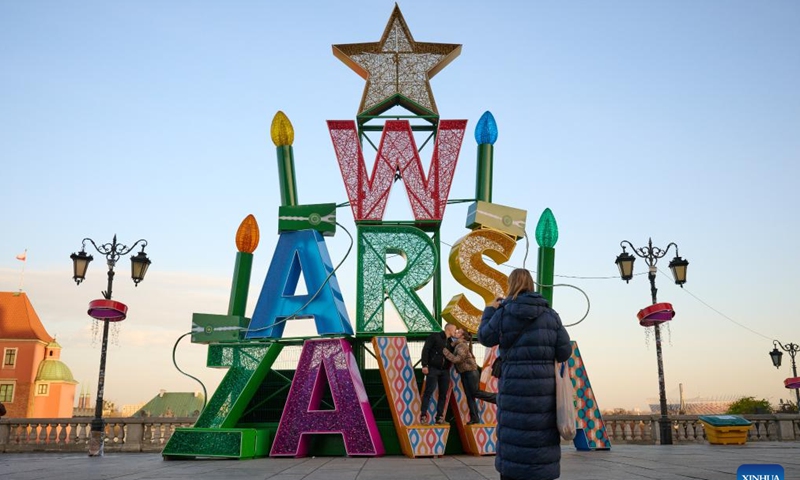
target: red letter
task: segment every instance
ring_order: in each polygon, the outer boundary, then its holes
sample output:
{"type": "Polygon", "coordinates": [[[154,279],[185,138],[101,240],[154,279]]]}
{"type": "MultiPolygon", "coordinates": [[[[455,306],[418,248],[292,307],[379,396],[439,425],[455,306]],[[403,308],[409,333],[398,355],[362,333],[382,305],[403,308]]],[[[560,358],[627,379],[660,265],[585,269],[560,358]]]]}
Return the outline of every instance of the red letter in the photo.
{"type": "Polygon", "coordinates": [[[415,220],[442,220],[466,126],[466,120],[440,120],[428,177],[426,179],[409,122],[405,120],[390,120],[386,122],[371,178],[367,174],[357,130],[354,121],[328,121],[329,130],[340,166],[355,220],[382,220],[390,189],[397,172],[404,181],[415,220]]]}

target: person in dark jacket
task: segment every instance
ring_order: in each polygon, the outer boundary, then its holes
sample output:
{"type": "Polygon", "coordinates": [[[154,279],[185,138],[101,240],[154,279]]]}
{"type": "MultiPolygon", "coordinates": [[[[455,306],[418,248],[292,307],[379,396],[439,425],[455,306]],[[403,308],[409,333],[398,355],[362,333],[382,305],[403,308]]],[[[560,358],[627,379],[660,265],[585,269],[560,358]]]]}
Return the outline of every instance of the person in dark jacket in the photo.
{"type": "Polygon", "coordinates": [[[480,343],[488,347],[499,345],[498,353],[502,359],[502,371],[498,387],[498,427],[497,436],[498,442],[495,466],[503,480],[549,480],[559,478],[561,453],[556,414],[555,361],[565,362],[572,354],[570,338],[557,313],[549,307],[548,302],[538,293],[534,292],[534,285],[530,273],[524,269],[516,269],[509,275],[509,287],[506,299],[498,299],[484,310],[478,333],[480,343]]]}
{"type": "Polygon", "coordinates": [[[450,384],[450,371],[451,364],[442,353],[444,348],[452,348],[448,339],[455,336],[456,329],[455,325],[447,324],[442,332],[435,332],[428,336],[424,344],[421,355],[422,373],[426,375],[425,388],[422,397],[420,422],[424,424],[429,423],[427,412],[433,392],[438,390],[436,409],[437,413],[435,423],[444,423],[445,400],[450,384]]]}

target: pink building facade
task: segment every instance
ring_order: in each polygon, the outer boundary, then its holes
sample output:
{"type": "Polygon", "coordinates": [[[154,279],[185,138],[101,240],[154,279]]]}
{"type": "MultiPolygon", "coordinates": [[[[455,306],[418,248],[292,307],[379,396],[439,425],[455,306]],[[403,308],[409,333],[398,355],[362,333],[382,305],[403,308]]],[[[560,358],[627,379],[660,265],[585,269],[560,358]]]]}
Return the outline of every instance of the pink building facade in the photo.
{"type": "Polygon", "coordinates": [[[8,418],[63,418],[72,417],[77,383],[68,367],[60,360],[61,346],[47,332],[25,292],[0,292],[0,391],[0,401],[5,405],[8,418]]]}

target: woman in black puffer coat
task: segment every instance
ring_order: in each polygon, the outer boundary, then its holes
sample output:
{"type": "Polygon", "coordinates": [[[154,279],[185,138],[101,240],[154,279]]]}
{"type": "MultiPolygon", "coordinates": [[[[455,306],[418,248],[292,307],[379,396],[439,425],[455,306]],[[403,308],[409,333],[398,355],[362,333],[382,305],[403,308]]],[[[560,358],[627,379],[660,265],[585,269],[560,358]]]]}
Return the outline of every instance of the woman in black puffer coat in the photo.
{"type": "Polygon", "coordinates": [[[509,290],[506,299],[498,299],[484,311],[478,334],[480,343],[488,347],[499,345],[499,355],[502,359],[502,374],[499,382],[497,403],[498,409],[498,442],[495,466],[503,480],[550,480],[559,478],[561,451],[556,416],[555,381],[554,361],[564,362],[571,356],[572,350],[569,336],[557,314],[539,293],[534,292],[534,285],[530,273],[524,269],[515,269],[509,277],[509,290]]]}

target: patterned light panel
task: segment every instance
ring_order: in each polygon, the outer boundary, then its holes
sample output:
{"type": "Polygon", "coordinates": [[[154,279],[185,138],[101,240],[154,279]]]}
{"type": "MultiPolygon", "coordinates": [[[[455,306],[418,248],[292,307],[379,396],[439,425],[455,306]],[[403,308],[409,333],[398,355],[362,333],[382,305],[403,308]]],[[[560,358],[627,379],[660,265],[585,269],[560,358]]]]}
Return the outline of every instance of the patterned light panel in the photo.
{"type": "MultiPolygon", "coordinates": [[[[498,392],[498,378],[491,376],[491,367],[497,357],[498,346],[494,346],[486,350],[482,367],[480,381],[480,389],[489,392],[498,392]]],[[[496,424],[497,420],[496,405],[482,402],[479,402],[479,409],[481,413],[481,419],[486,424],[496,424]]]]}
{"type": "Polygon", "coordinates": [[[360,226],[358,232],[359,268],[357,299],[357,333],[384,333],[384,303],[387,298],[392,301],[409,332],[429,332],[442,330],[439,326],[416,291],[422,288],[434,277],[436,261],[436,252],[433,242],[422,230],[408,226],[360,226]],[[400,272],[387,273],[386,258],[390,254],[400,254],[406,259],[406,267],[400,272]]]}
{"type": "Polygon", "coordinates": [[[281,233],[262,290],[255,308],[251,322],[245,338],[281,338],[286,324],[285,319],[291,316],[302,318],[314,317],[318,335],[352,335],[353,331],[333,267],[322,233],[315,230],[302,230],[281,233]],[[308,294],[303,295],[295,295],[301,271],[305,280],[308,294]]]}
{"type": "MultiPolygon", "coordinates": [[[[489,424],[485,422],[480,424],[466,425],[470,419],[469,408],[461,377],[454,367],[450,369],[452,390],[450,401],[454,409],[456,423],[464,452],[473,455],[496,455],[497,440],[496,435],[496,423],[489,424]]],[[[482,420],[484,420],[484,413],[491,404],[478,400],[477,405],[482,420]]]]}
{"type": "Polygon", "coordinates": [[[414,40],[397,4],[379,42],[333,45],[333,54],[367,81],[359,110],[360,113],[373,109],[383,103],[388,99],[398,95],[413,102],[412,106],[422,107],[424,111],[414,108],[419,113],[438,113],[428,80],[460,54],[461,45],[418,42],[414,40]]]}
{"type": "Polygon", "coordinates": [[[568,361],[572,382],[575,389],[577,401],[577,435],[573,442],[577,450],[604,450],[612,448],[608,438],[598,403],[595,398],[584,362],[579,349],[577,342],[573,341],[573,352],[571,357],[568,361]]]}
{"type": "Polygon", "coordinates": [[[384,454],[384,448],[350,344],[345,339],[314,339],[305,342],[271,451],[270,456],[307,456],[312,434],[342,434],[347,455],[375,456],[384,454]],[[326,384],[329,388],[335,405],[334,410],[319,410],[326,384]]]}
{"type": "Polygon", "coordinates": [[[371,176],[368,175],[355,122],[351,121],[328,121],[329,130],[355,220],[382,220],[390,190],[395,180],[395,174],[399,173],[406,188],[414,217],[418,220],[442,220],[466,126],[466,120],[441,120],[439,125],[428,176],[425,175],[409,122],[405,120],[390,120],[385,123],[382,137],[371,176]]]}
{"type": "MultiPolygon", "coordinates": [[[[495,230],[483,229],[471,232],[457,241],[453,246],[449,258],[449,264],[452,275],[459,283],[480,295],[488,305],[496,298],[504,296],[508,286],[508,276],[484,263],[483,255],[488,256],[499,265],[509,260],[516,246],[516,238],[495,230]]],[[[475,334],[479,326],[483,308],[475,307],[462,293],[453,297],[443,311],[441,316],[448,322],[475,334]]]]}
{"type": "Polygon", "coordinates": [[[249,345],[212,345],[209,349],[208,366],[228,368],[228,371],[196,422],[193,428],[177,430],[170,438],[162,453],[166,456],[254,456],[242,451],[242,435],[232,431],[237,425],[245,409],[257,391],[284,345],[274,343],[267,345],[263,344],[249,345]],[[221,429],[227,429],[230,434],[220,435],[221,429]]]}
{"type": "MultiPolygon", "coordinates": [[[[417,386],[412,362],[405,337],[376,337],[371,340],[377,359],[382,379],[403,453],[410,458],[443,455],[449,434],[449,425],[419,425],[421,396],[417,386]]],[[[428,414],[432,419],[433,408],[428,414]]]]}

